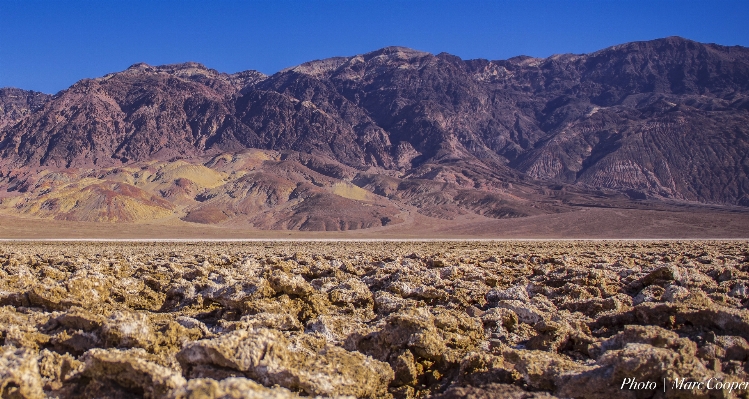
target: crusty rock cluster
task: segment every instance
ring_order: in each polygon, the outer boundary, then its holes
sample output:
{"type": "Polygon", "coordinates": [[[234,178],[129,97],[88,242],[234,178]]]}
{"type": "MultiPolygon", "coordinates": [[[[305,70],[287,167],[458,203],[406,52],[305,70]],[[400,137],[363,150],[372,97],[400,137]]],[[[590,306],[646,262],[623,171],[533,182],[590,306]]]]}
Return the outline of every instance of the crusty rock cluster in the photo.
{"type": "Polygon", "coordinates": [[[749,381],[749,243],[743,242],[290,242],[250,243],[17,243],[0,245],[0,398],[292,398],[300,396],[354,398],[607,398],[618,397],[713,398],[746,397],[747,390],[709,389],[697,386],[653,391],[621,389],[624,380],[671,382],[675,380],[736,382],[749,381]]]}

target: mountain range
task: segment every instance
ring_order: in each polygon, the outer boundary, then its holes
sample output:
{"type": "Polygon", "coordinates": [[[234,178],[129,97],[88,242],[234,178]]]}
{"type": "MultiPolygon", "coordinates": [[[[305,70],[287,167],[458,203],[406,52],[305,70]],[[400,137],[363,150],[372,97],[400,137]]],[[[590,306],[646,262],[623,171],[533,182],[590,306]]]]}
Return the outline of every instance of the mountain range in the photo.
{"type": "Polygon", "coordinates": [[[0,89],[0,213],[63,220],[113,222],[169,220],[225,226],[250,226],[261,229],[350,230],[399,224],[416,214],[444,221],[474,214],[486,218],[510,218],[571,211],[584,207],[654,208],[690,204],[749,207],[749,49],[669,38],[618,45],[589,54],[565,54],[542,58],[521,56],[505,60],[464,60],[444,52],[436,55],[401,47],[389,47],[365,54],[307,62],[268,76],[256,71],[225,74],[196,63],[156,66],[136,64],[124,71],[81,81],[54,95],[12,88],[0,89]]]}

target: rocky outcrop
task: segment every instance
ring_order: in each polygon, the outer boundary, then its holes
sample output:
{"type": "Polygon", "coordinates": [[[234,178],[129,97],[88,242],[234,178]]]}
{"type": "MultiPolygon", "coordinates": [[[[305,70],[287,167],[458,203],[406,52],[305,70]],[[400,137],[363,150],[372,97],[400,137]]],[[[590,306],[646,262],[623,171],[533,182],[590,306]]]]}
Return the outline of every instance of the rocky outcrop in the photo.
{"type": "MultiPolygon", "coordinates": [[[[121,73],[108,75],[98,79],[86,79],[61,92],[7,132],[3,141],[3,158],[11,157],[26,165],[54,167],[77,167],[87,165],[105,166],[137,161],[195,156],[206,150],[204,132],[221,133],[233,122],[225,119],[233,107],[227,101],[242,87],[264,76],[259,73],[250,71],[235,75],[222,74],[194,63],[159,67],[151,67],[145,64],[136,64],[121,73]],[[34,142],[25,139],[29,131],[36,131],[34,142]]],[[[222,148],[240,149],[240,144],[228,137],[236,134],[226,132],[227,139],[218,140],[218,136],[210,141],[220,141],[222,148]]]]}
{"type": "Polygon", "coordinates": [[[29,91],[13,88],[0,88],[0,131],[10,127],[41,107],[46,102],[50,100],[52,96],[46,94],[33,91],[29,91]]]}
{"type": "Polygon", "coordinates": [[[144,351],[133,350],[123,351],[115,349],[91,349],[81,358],[85,365],[80,376],[100,382],[111,381],[129,390],[142,393],[145,398],[158,398],[163,397],[172,390],[180,388],[186,384],[186,380],[176,371],[144,359],[144,351]]]}
{"type": "Polygon", "coordinates": [[[29,399],[44,398],[44,393],[42,387],[42,378],[39,370],[38,355],[31,350],[24,348],[18,348],[6,345],[0,348],[2,355],[0,355],[0,391],[3,396],[29,399]]]}
{"type": "Polygon", "coordinates": [[[300,398],[300,396],[281,387],[267,388],[251,380],[243,378],[230,377],[220,381],[198,378],[189,380],[185,386],[174,391],[167,397],[171,399],[188,399],[197,397],[209,399],[232,399],[236,398],[251,399],[291,399],[300,398]]]}
{"type": "Polygon", "coordinates": [[[305,345],[304,339],[291,343],[279,331],[264,329],[257,330],[239,330],[215,339],[198,341],[188,344],[176,355],[186,375],[191,376],[198,370],[197,374],[211,373],[205,367],[227,368],[243,373],[248,377],[267,386],[276,385],[313,395],[338,396],[349,395],[366,398],[375,398],[385,396],[387,392],[387,387],[394,377],[389,365],[367,357],[357,352],[349,352],[339,347],[326,344],[313,343],[305,345]]]}

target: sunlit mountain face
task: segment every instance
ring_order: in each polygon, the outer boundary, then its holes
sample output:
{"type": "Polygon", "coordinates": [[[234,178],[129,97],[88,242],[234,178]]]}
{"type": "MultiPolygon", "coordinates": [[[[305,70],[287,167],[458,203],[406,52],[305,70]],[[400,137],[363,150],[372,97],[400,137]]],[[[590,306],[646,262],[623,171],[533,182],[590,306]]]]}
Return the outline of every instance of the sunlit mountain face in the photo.
{"type": "Polygon", "coordinates": [[[0,89],[0,213],[66,220],[129,222],[170,218],[205,224],[254,226],[262,229],[349,230],[399,224],[414,214],[445,220],[474,214],[490,218],[511,218],[571,211],[581,206],[632,207],[678,206],[685,203],[749,206],[749,49],[700,43],[673,37],[654,41],[627,43],[584,55],[565,54],[544,58],[517,57],[502,61],[466,60],[444,53],[437,55],[394,46],[361,55],[313,61],[267,76],[254,70],[227,75],[195,63],[160,66],[137,64],[121,72],[79,82],[53,96],[16,89],[0,89]]]}

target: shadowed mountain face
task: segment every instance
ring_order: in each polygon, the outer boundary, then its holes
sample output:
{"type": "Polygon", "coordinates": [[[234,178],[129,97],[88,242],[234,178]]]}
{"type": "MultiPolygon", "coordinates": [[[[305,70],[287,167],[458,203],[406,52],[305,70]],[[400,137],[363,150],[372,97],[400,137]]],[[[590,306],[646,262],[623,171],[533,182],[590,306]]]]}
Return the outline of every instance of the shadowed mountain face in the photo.
{"type": "Polygon", "coordinates": [[[237,154],[249,148],[284,152],[284,162],[323,176],[315,178],[308,172],[283,175],[276,165],[257,166],[263,175],[245,179],[226,179],[225,186],[196,188],[184,181],[168,192],[199,191],[179,198],[211,194],[214,202],[186,205],[187,220],[215,223],[240,219],[267,228],[372,227],[376,220],[396,221],[397,206],[412,206],[426,216],[452,218],[468,212],[491,217],[513,217],[566,210],[571,204],[594,202],[612,207],[611,198],[681,200],[749,206],[749,49],[697,43],[677,37],[619,45],[587,55],[558,55],[543,59],[520,57],[502,61],[464,60],[448,54],[435,55],[395,46],[362,55],[309,62],[268,76],[252,71],[228,75],[192,63],[156,67],[140,64],[101,78],[81,81],[52,97],[15,89],[0,90],[0,178],[7,189],[29,186],[24,169],[89,170],[185,159],[196,165],[222,154],[237,154]],[[347,201],[370,201],[335,195],[335,182],[353,184],[373,195],[388,209],[365,216],[332,221],[315,210],[327,203],[354,209],[347,201]],[[256,193],[272,186],[280,197],[261,208],[255,200],[240,204],[222,197],[234,193],[256,193]],[[258,217],[260,211],[300,200],[304,202],[258,217]],[[292,208],[308,216],[296,220],[292,208]]]}
{"type": "Polygon", "coordinates": [[[0,131],[8,126],[16,123],[25,117],[33,111],[37,110],[40,106],[49,100],[51,96],[46,94],[32,91],[28,91],[14,88],[0,88],[0,131]]]}

